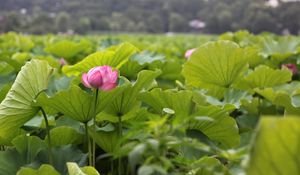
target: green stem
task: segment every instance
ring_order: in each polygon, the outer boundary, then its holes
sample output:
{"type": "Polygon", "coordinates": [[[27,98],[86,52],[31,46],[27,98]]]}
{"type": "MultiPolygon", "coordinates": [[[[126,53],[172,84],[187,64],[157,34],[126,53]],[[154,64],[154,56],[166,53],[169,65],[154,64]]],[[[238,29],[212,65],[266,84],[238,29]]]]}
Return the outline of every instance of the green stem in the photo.
{"type": "Polygon", "coordinates": [[[95,167],[96,160],[95,156],[96,158],[96,152],[95,154],[96,148],[95,138],[96,136],[96,118],[97,112],[96,107],[97,109],[98,99],[99,89],[96,89],[95,94],[94,110],[93,125],[93,138],[92,153],[93,157],[92,162],[92,166],[95,167]]]}
{"type": "Polygon", "coordinates": [[[43,115],[45,121],[46,129],[47,136],[48,140],[48,154],[49,162],[52,166],[53,164],[52,149],[51,141],[50,130],[49,124],[46,113],[43,108],[40,108],[41,111],[43,115]]]}
{"type": "Polygon", "coordinates": [[[5,151],[5,146],[3,145],[0,146],[0,151],[5,151]]]}
{"type": "Polygon", "coordinates": [[[91,151],[92,153],[91,148],[91,144],[89,135],[88,130],[88,123],[86,122],[84,123],[85,131],[85,136],[88,149],[88,160],[89,158],[88,164],[91,165],[92,165],[92,156],[91,151]]]}
{"type": "MultiPolygon", "coordinates": [[[[120,114],[118,117],[118,132],[119,140],[122,136],[122,117],[120,114]]],[[[121,175],[121,157],[119,154],[118,161],[118,175],[121,175]]],[[[121,149],[121,145],[120,143],[120,147],[121,149]]]]}

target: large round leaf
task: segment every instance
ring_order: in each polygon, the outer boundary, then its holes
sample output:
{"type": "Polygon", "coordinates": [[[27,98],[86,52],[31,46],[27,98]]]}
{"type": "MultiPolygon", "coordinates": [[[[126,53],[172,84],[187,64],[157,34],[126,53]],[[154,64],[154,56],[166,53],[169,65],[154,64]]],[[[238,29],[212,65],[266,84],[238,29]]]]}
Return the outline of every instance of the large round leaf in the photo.
{"type": "Polygon", "coordinates": [[[201,83],[212,84],[223,87],[228,87],[232,84],[239,79],[242,74],[246,70],[247,64],[247,60],[244,54],[243,49],[236,44],[232,42],[228,41],[219,41],[215,42],[210,42],[201,46],[194,52],[189,61],[184,64],[183,70],[183,74],[186,79],[188,85],[191,85],[197,87],[202,86],[201,83]]]}
{"type": "Polygon", "coordinates": [[[0,144],[9,144],[14,135],[17,129],[32,118],[38,111],[39,107],[32,105],[33,101],[39,93],[47,88],[48,82],[53,70],[48,64],[47,62],[38,60],[32,60],[23,66],[10,90],[0,105],[0,144]]]}

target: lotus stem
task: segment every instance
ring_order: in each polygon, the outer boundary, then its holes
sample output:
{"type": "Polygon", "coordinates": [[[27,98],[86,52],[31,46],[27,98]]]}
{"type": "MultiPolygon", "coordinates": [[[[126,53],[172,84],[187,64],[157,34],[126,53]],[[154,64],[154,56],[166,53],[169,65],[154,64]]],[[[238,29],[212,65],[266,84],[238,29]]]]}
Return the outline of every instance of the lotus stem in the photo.
{"type": "Polygon", "coordinates": [[[96,89],[95,94],[94,110],[93,125],[93,137],[92,152],[92,166],[95,167],[96,161],[96,145],[95,141],[96,135],[96,120],[97,110],[96,110],[98,103],[98,99],[99,89],[96,89]]]}
{"type": "MultiPolygon", "coordinates": [[[[118,135],[120,139],[122,136],[122,117],[120,114],[118,117],[118,135]]],[[[121,175],[121,167],[122,169],[121,162],[121,157],[119,154],[118,161],[118,175],[121,175]]],[[[120,143],[120,147],[121,149],[121,145],[120,143]]]]}
{"type": "Polygon", "coordinates": [[[40,108],[41,111],[43,115],[45,121],[46,129],[47,136],[48,140],[48,156],[49,162],[52,166],[53,165],[53,161],[52,150],[51,139],[50,132],[50,128],[46,113],[43,108],[40,108]]]}
{"type": "Polygon", "coordinates": [[[88,148],[88,157],[89,161],[88,159],[88,163],[91,167],[92,163],[92,155],[91,144],[89,135],[88,130],[88,123],[86,122],[84,123],[85,131],[85,137],[88,148]]]}

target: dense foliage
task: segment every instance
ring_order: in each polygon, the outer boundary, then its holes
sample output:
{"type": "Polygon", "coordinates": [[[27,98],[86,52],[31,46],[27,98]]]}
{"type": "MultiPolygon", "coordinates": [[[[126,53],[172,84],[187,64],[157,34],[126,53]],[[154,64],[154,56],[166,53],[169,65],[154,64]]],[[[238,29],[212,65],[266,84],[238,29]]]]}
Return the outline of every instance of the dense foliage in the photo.
{"type": "Polygon", "coordinates": [[[234,31],[241,29],[247,29],[252,32],[257,33],[268,31],[278,33],[289,30],[293,34],[298,34],[300,27],[300,2],[296,0],[281,0],[279,6],[275,8],[266,5],[267,0],[87,0],[74,0],[70,1],[66,0],[32,0],[28,1],[20,0],[0,0],[0,32],[14,31],[39,34],[44,33],[49,33],[66,32],[71,29],[77,33],[84,33],[104,31],[161,33],[166,32],[194,32],[217,33],[222,33],[229,30],[234,31]],[[198,29],[190,26],[190,22],[194,20],[200,20],[206,23],[205,29],[198,29]]]}
{"type": "Polygon", "coordinates": [[[168,37],[147,35],[83,36],[46,35],[42,36],[29,36],[10,33],[0,35],[0,175],[58,174],[81,175],[113,174],[164,175],[170,174],[179,175],[183,174],[194,175],[241,174],[246,173],[250,175],[264,174],[273,175],[281,174],[285,175],[300,174],[299,169],[300,103],[299,97],[300,87],[298,68],[300,56],[300,39],[292,36],[283,37],[270,34],[254,35],[246,31],[241,31],[234,33],[226,33],[219,36],[209,36],[181,35],[168,37]],[[102,86],[96,91],[94,82],[82,82],[81,76],[92,68],[105,65],[110,66],[119,73],[118,85],[105,90],[102,86]],[[189,58],[184,58],[185,50],[196,48],[189,58]]]}

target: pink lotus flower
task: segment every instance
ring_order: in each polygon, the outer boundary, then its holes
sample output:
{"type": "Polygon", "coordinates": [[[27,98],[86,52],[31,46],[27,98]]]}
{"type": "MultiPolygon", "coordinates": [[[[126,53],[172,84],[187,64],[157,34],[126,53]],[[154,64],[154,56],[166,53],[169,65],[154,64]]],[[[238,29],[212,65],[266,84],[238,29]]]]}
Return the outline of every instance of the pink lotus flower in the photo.
{"type": "Polygon", "coordinates": [[[66,65],[67,63],[67,62],[64,58],[60,58],[59,60],[59,64],[62,66],[66,65]]]}
{"type": "Polygon", "coordinates": [[[100,89],[104,91],[108,91],[114,89],[117,85],[118,75],[118,71],[113,71],[111,67],[109,66],[99,66],[91,69],[86,73],[82,74],[82,82],[84,85],[85,86],[89,88],[95,88],[100,89]]]}
{"type": "Polygon", "coordinates": [[[294,64],[284,64],[283,63],[282,68],[286,68],[290,70],[291,71],[293,75],[297,74],[298,70],[297,71],[297,66],[294,64]]]}
{"type": "Polygon", "coordinates": [[[193,53],[196,49],[197,48],[192,48],[194,49],[190,49],[185,52],[185,58],[188,59],[193,53]]]}

